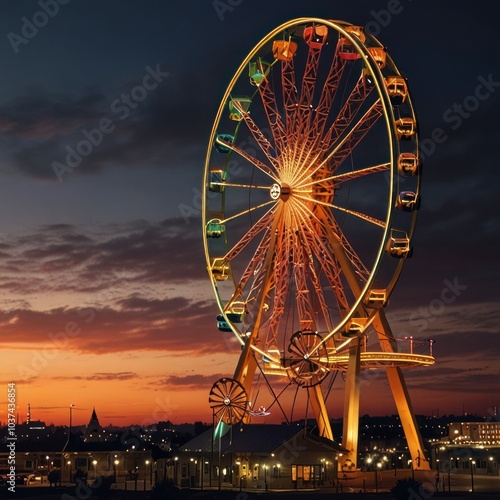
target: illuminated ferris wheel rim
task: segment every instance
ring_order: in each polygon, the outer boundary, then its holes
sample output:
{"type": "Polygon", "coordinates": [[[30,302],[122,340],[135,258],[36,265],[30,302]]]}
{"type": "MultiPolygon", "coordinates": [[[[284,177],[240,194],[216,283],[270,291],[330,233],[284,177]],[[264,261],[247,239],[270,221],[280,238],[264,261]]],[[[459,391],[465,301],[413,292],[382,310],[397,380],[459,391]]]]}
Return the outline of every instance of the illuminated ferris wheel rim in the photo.
{"type": "MultiPolygon", "coordinates": [[[[399,158],[399,142],[395,130],[395,118],[391,101],[380,68],[365,44],[354,34],[348,28],[354,26],[346,22],[325,20],[318,18],[299,18],[282,24],[265,36],[243,61],[232,79],[223,97],[214,122],[205,164],[205,186],[209,175],[213,145],[218,139],[218,128],[227,105],[231,98],[233,89],[250,63],[263,48],[286,30],[300,26],[327,26],[349,41],[363,59],[365,65],[371,76],[381,102],[389,146],[389,183],[387,209],[383,226],[383,232],[377,252],[375,263],[371,268],[369,275],[364,284],[354,303],[350,305],[350,313],[343,318],[328,335],[329,338],[336,333],[346,329],[353,317],[356,311],[360,309],[370,294],[376,291],[373,286],[379,265],[386,250],[389,237],[392,230],[391,224],[394,208],[396,174],[398,167],[397,162],[399,158]]],[[[275,177],[269,189],[269,201],[286,202],[295,188],[275,177]]],[[[226,305],[218,292],[217,280],[213,278],[213,263],[206,237],[204,242],[209,272],[212,276],[212,284],[222,313],[228,320],[226,305]]],[[[392,290],[399,276],[404,260],[401,259],[390,284],[386,288],[385,302],[392,290]]],[[[207,190],[203,190],[203,229],[205,234],[207,229],[207,222],[211,219],[207,216],[206,205],[207,190]]],[[[416,211],[412,217],[410,228],[407,233],[410,240],[416,223],[416,211]]],[[[231,328],[240,342],[244,344],[246,340],[242,333],[231,328]]],[[[408,94],[408,102],[411,112],[411,116],[416,124],[414,111],[408,94]]],[[[388,56],[395,77],[401,75],[388,56]]],[[[381,46],[375,38],[371,36],[371,41],[381,46]]],[[[419,192],[419,175],[416,190],[417,197],[419,192]]],[[[219,140],[219,144],[229,146],[223,140],[219,140]]],[[[418,139],[415,135],[415,140],[418,149],[418,139]]],[[[375,308],[370,314],[375,315],[375,308]]],[[[233,326],[229,320],[228,325],[233,326]]],[[[262,350],[261,355],[266,355],[262,350]]],[[[258,347],[253,348],[258,351],[258,347]]]]}

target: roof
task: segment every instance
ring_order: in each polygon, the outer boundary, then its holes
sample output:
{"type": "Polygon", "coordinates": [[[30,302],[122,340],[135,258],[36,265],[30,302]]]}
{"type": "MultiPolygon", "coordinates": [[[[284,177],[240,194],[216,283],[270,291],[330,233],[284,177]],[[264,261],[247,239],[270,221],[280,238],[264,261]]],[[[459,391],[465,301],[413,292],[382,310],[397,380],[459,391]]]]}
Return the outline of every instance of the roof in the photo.
{"type": "Polygon", "coordinates": [[[93,411],[91,416],[91,420],[97,420],[98,422],[98,418],[95,410],[95,406],[93,409],[93,411]]]}
{"type": "MultiPolygon", "coordinates": [[[[290,440],[301,434],[303,438],[327,448],[331,451],[345,452],[346,450],[336,443],[328,439],[315,436],[306,431],[300,426],[294,424],[289,425],[250,424],[244,425],[233,426],[221,439],[221,451],[223,454],[232,452],[235,453],[257,453],[270,454],[290,440]]],[[[194,438],[181,447],[179,451],[184,452],[212,452],[212,428],[194,438]]],[[[218,440],[214,443],[214,448],[218,448],[219,445],[218,440]]]]}

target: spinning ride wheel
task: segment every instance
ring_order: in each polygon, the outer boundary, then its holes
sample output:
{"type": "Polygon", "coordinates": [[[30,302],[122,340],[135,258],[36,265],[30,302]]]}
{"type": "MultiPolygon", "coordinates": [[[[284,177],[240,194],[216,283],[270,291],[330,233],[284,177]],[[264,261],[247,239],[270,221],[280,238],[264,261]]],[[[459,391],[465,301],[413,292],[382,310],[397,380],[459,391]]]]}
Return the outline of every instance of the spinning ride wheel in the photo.
{"type": "MultiPolygon", "coordinates": [[[[217,318],[219,330],[233,333],[243,349],[232,380],[240,395],[232,417],[228,417],[232,402],[221,403],[226,424],[250,417],[241,413],[251,404],[252,384],[257,372],[285,377],[307,390],[321,433],[333,440],[320,384],[336,366],[339,354],[350,352],[372,326],[390,351],[395,346],[383,312],[405,261],[412,253],[411,242],[420,200],[420,171],[416,120],[406,81],[380,42],[361,28],[344,22],[305,18],[289,21],[269,33],[245,58],[226,89],[213,126],[205,164],[202,218],[207,266],[220,311],[217,318]]],[[[226,385],[227,378],[214,383],[210,401],[216,415],[221,411],[220,401],[213,401],[213,392],[226,385]]]]}

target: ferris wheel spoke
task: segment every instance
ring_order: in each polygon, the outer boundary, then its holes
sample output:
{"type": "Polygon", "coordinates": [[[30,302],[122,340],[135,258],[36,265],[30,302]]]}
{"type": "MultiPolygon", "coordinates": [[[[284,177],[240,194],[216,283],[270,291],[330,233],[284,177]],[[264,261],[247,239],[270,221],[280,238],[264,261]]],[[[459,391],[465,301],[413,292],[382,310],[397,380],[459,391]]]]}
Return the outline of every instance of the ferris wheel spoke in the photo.
{"type": "Polygon", "coordinates": [[[302,263],[294,264],[294,278],[296,290],[296,305],[299,317],[300,327],[304,330],[315,330],[315,323],[312,314],[312,308],[310,307],[309,296],[309,290],[307,286],[305,263],[302,258],[302,263]]]}
{"type": "Polygon", "coordinates": [[[349,131],[340,142],[327,157],[335,171],[338,167],[352,152],[378,120],[383,115],[383,107],[379,98],[349,131]]]}
{"type": "Polygon", "coordinates": [[[321,142],[324,148],[328,148],[331,143],[336,141],[351,123],[371,92],[373,87],[367,87],[365,75],[362,73],[356,85],[351,92],[344,105],[332,124],[326,133],[321,142]]]}
{"type": "Polygon", "coordinates": [[[338,87],[341,78],[345,67],[345,60],[339,57],[338,50],[336,50],[335,54],[322,90],[316,110],[316,118],[314,127],[312,128],[312,132],[316,137],[321,138],[323,134],[333,103],[338,87]]]}
{"type": "Polygon", "coordinates": [[[213,385],[209,395],[209,402],[214,413],[214,418],[229,425],[237,424],[243,419],[248,402],[246,391],[239,381],[227,378],[223,378],[216,381],[213,385]]]}
{"type": "Polygon", "coordinates": [[[298,103],[298,96],[295,78],[294,58],[293,57],[286,60],[282,61],[281,68],[282,89],[283,97],[283,102],[285,113],[285,128],[287,140],[294,140],[296,131],[295,125],[298,103]]]}
{"type": "MultiPolygon", "coordinates": [[[[377,226],[384,228],[386,227],[386,223],[376,218],[360,212],[349,209],[330,203],[318,200],[314,200],[316,204],[331,208],[336,209],[357,217],[361,219],[371,223],[377,226]]],[[[295,198],[296,197],[305,201],[309,199],[307,196],[303,195],[295,194],[295,198]]]]}
{"type": "Polygon", "coordinates": [[[268,201],[240,212],[232,215],[221,220],[219,224],[226,224],[227,222],[242,216],[250,213],[254,211],[262,208],[271,204],[276,204],[276,200],[270,200],[268,201]]]}
{"type": "Polygon", "coordinates": [[[277,245],[277,250],[274,265],[274,290],[272,314],[270,319],[269,332],[267,343],[269,347],[277,345],[277,335],[278,337],[280,323],[285,309],[286,300],[289,294],[290,286],[290,266],[289,257],[292,250],[290,244],[289,239],[286,235],[282,233],[281,238],[281,245],[277,245]]]}
{"type": "Polygon", "coordinates": [[[334,181],[335,185],[358,178],[364,177],[368,175],[374,174],[390,170],[391,164],[392,163],[388,162],[372,166],[340,174],[333,175],[325,178],[319,178],[315,180],[308,181],[298,185],[297,190],[299,191],[311,186],[317,185],[323,183],[327,181],[334,181]]]}
{"type": "Polygon", "coordinates": [[[363,213],[333,204],[329,204],[330,207],[348,214],[356,217],[360,219],[382,228],[384,229],[387,225],[386,222],[380,220],[376,218],[363,213]]]}
{"type": "Polygon", "coordinates": [[[286,133],[285,126],[279,113],[274,92],[272,88],[270,76],[268,75],[263,79],[258,88],[261,99],[267,118],[268,123],[272,133],[275,145],[275,150],[278,155],[285,151],[287,138],[286,133]]]}
{"type": "Polygon", "coordinates": [[[382,115],[383,109],[380,99],[377,99],[367,111],[332,150],[315,168],[312,172],[304,172],[302,176],[297,180],[299,184],[307,177],[312,176],[326,165],[330,165],[330,170],[334,172],[359,143],[382,115]]]}
{"type": "Polygon", "coordinates": [[[327,232],[334,235],[333,239],[339,242],[350,261],[354,267],[356,272],[363,281],[365,282],[370,273],[366,266],[364,264],[335,220],[331,212],[325,210],[325,217],[329,224],[324,226],[327,232]]]}
{"type": "Polygon", "coordinates": [[[290,369],[289,373],[297,384],[308,387],[318,384],[326,377],[329,371],[328,353],[323,339],[317,332],[307,331],[299,331],[291,336],[288,351],[290,355],[288,362],[290,369]]]}
{"type": "MultiPolygon", "coordinates": [[[[328,239],[328,235],[323,226],[328,221],[319,219],[317,215],[306,209],[302,204],[298,204],[297,211],[301,220],[305,227],[311,226],[315,228],[314,232],[307,232],[305,237],[307,241],[308,247],[315,256],[330,286],[336,297],[337,305],[341,314],[346,314],[349,309],[348,303],[340,277],[340,269],[331,251],[325,243],[328,239]]],[[[322,308],[326,324],[328,325],[329,321],[328,307],[324,296],[324,292],[317,274],[311,266],[311,271],[314,275],[313,280],[318,299],[322,308]]]]}
{"type": "Polygon", "coordinates": [[[273,166],[275,171],[279,172],[279,165],[276,152],[273,146],[265,136],[260,128],[251,117],[249,112],[244,110],[240,103],[237,100],[233,101],[236,108],[243,118],[244,121],[258,145],[269,161],[273,166]]]}
{"type": "Polygon", "coordinates": [[[228,251],[224,257],[224,261],[230,261],[234,259],[248,244],[270,224],[273,218],[276,209],[276,205],[274,205],[241,237],[239,241],[234,244],[232,248],[228,251]]]}
{"type": "MultiPolygon", "coordinates": [[[[320,249],[321,243],[313,235],[311,231],[304,231],[302,241],[304,260],[307,264],[306,271],[311,282],[315,297],[317,301],[327,328],[330,329],[331,325],[331,320],[327,303],[321,283],[318,275],[311,260],[315,258],[317,262],[322,262],[320,259],[325,256],[325,249],[320,249]]],[[[299,206],[296,213],[302,227],[307,227],[311,226],[311,220],[304,213],[299,206]]],[[[309,310],[314,310],[309,300],[308,304],[309,310]]],[[[321,265],[322,268],[328,265],[325,258],[325,263],[321,265]]]]}
{"type": "Polygon", "coordinates": [[[252,185],[236,183],[229,183],[224,181],[222,182],[211,182],[211,186],[220,186],[224,188],[231,188],[250,189],[254,189],[265,190],[269,191],[272,187],[268,185],[252,185]]]}
{"type": "Polygon", "coordinates": [[[382,172],[390,171],[391,163],[389,162],[372,166],[336,175],[331,178],[337,184],[355,179],[382,172]]]}
{"type": "Polygon", "coordinates": [[[265,250],[262,254],[262,265],[254,270],[254,282],[251,292],[248,296],[248,300],[252,301],[256,309],[256,316],[253,323],[252,330],[250,334],[250,338],[256,338],[261,327],[264,311],[267,310],[266,302],[273,284],[273,263],[278,245],[279,226],[283,224],[281,215],[282,207],[278,204],[276,215],[268,231],[269,237],[265,250]]]}
{"type": "Polygon", "coordinates": [[[265,234],[249,262],[237,285],[234,297],[236,300],[248,284],[253,275],[254,279],[254,282],[247,296],[246,304],[248,306],[255,294],[255,290],[260,290],[260,285],[259,278],[262,278],[262,274],[258,272],[261,267],[268,248],[270,244],[271,238],[269,229],[265,234]]]}
{"type": "MultiPolygon", "coordinates": [[[[317,135],[314,133],[315,125],[311,124],[313,113],[313,100],[321,51],[323,45],[316,43],[310,43],[305,67],[302,79],[302,83],[300,97],[298,97],[295,82],[295,77],[286,79],[283,75],[283,87],[287,81],[293,83],[293,93],[294,98],[290,104],[285,106],[287,113],[287,130],[289,143],[294,144],[292,156],[289,160],[289,165],[293,167],[298,164],[304,164],[315,151],[314,145],[317,141],[317,135]],[[289,126],[289,115],[291,115],[291,122],[294,126],[289,126]]],[[[326,26],[314,26],[310,29],[321,30],[327,30],[326,26]]]]}
{"type": "MultiPolygon", "coordinates": [[[[317,225],[317,241],[321,243],[322,252],[322,258],[329,257],[327,261],[331,264],[331,269],[334,271],[333,276],[332,286],[336,286],[340,271],[335,258],[335,253],[334,249],[341,246],[353,264],[358,274],[365,277],[369,275],[368,270],[352,247],[335,220],[331,212],[323,205],[319,204],[314,212],[305,203],[296,202],[296,209],[303,212],[306,225],[312,223],[317,225]],[[329,242],[327,247],[325,242],[329,242]]],[[[339,304],[345,304],[345,294],[344,299],[339,301],[339,304]]],[[[342,290],[341,284],[338,290],[342,290]]]]}
{"type": "Polygon", "coordinates": [[[277,174],[268,166],[256,158],[252,156],[244,150],[235,144],[229,141],[223,139],[219,137],[216,137],[216,143],[228,149],[233,151],[245,159],[271,178],[274,182],[278,182],[277,174]]]}
{"type": "Polygon", "coordinates": [[[313,100],[316,83],[320,57],[327,31],[327,27],[318,25],[310,28],[317,33],[321,30],[321,36],[322,42],[315,42],[312,40],[308,41],[309,48],[305,67],[302,78],[302,83],[300,97],[298,105],[298,122],[299,128],[297,133],[301,136],[311,136],[310,123],[313,110],[313,100]]]}

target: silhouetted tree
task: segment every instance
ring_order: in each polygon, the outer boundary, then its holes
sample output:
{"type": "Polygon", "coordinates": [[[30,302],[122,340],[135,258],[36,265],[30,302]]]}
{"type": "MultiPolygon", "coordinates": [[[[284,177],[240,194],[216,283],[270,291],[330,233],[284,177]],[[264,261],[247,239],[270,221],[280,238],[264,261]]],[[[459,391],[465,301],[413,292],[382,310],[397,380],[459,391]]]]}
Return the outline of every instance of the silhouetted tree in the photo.
{"type": "Polygon", "coordinates": [[[55,487],[59,481],[60,476],[60,472],[57,470],[53,470],[48,474],[48,478],[47,478],[51,487],[53,486],[55,487]]]}

